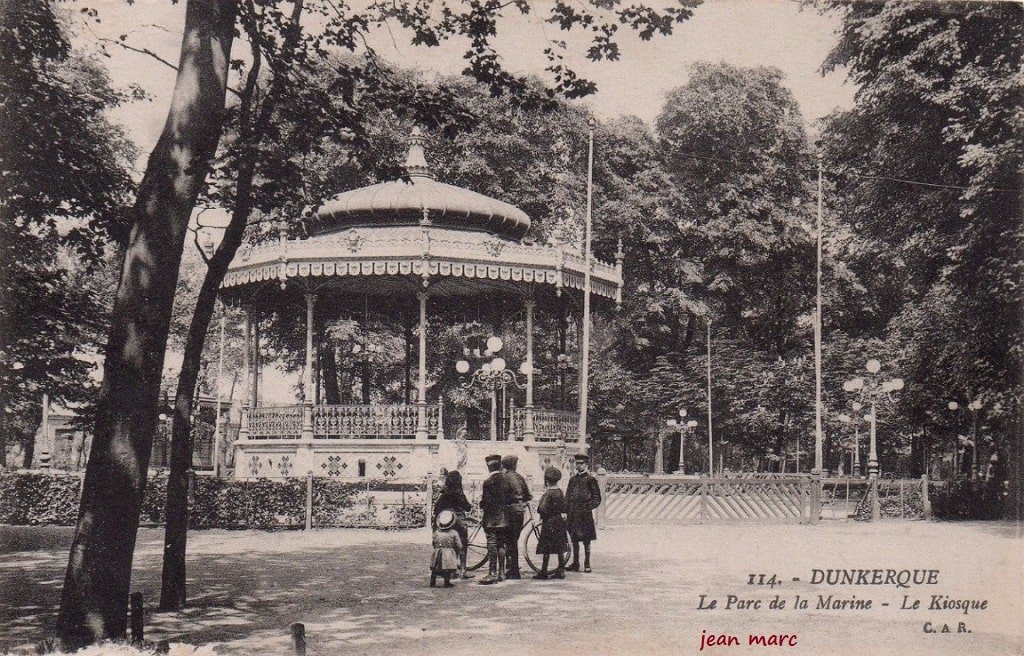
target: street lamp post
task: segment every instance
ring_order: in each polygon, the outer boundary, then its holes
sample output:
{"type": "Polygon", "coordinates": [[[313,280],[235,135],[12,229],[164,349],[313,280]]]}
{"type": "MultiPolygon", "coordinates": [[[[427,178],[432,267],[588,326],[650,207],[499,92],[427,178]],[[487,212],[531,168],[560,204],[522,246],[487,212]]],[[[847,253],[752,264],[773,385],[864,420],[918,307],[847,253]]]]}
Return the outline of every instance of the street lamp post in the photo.
{"type": "Polygon", "coordinates": [[[978,441],[977,429],[978,427],[978,413],[982,406],[981,401],[977,399],[968,404],[968,408],[972,413],[972,464],[970,477],[972,481],[977,479],[979,474],[978,457],[977,449],[978,441]]]}
{"type": "Polygon", "coordinates": [[[877,482],[879,471],[879,465],[877,447],[877,403],[882,396],[889,397],[891,393],[901,390],[905,383],[900,377],[882,381],[878,375],[881,369],[881,363],[876,359],[869,359],[866,364],[866,369],[869,374],[867,378],[859,377],[844,382],[843,387],[846,392],[859,393],[861,399],[867,399],[870,403],[869,421],[870,425],[868,468],[869,478],[872,482],[872,520],[878,520],[880,513],[877,490],[877,482]]]}
{"type": "MultiPolygon", "coordinates": [[[[480,385],[491,390],[491,404],[490,441],[498,441],[498,422],[497,413],[498,389],[500,388],[502,396],[502,409],[504,414],[505,396],[505,390],[510,383],[519,389],[524,389],[524,385],[520,384],[514,372],[508,369],[506,361],[497,355],[503,347],[503,342],[499,337],[493,336],[487,340],[487,350],[483,352],[485,356],[495,356],[489,361],[484,363],[470,375],[469,380],[461,383],[462,387],[467,389],[475,385],[480,385]]],[[[456,371],[462,375],[468,374],[471,368],[470,364],[465,358],[456,362],[456,371]]],[[[528,377],[533,371],[529,362],[523,362],[519,372],[528,377]]]]}
{"type": "Polygon", "coordinates": [[[679,419],[669,419],[666,423],[670,430],[678,430],[680,434],[680,448],[678,464],[678,473],[685,474],[685,441],[687,433],[691,431],[697,426],[698,422],[692,419],[686,420],[688,413],[686,409],[679,409],[679,419]]]}
{"type": "Polygon", "coordinates": [[[960,442],[960,433],[959,429],[960,425],[959,416],[959,403],[956,401],[951,401],[947,404],[947,408],[954,413],[955,420],[953,429],[954,437],[953,464],[953,478],[959,477],[961,466],[960,468],[959,456],[961,447],[960,442]]]}
{"type": "MultiPolygon", "coordinates": [[[[971,445],[972,449],[970,475],[972,481],[977,479],[979,472],[977,456],[977,444],[978,438],[977,433],[978,417],[978,413],[982,407],[981,401],[976,399],[968,403],[967,408],[972,414],[972,422],[971,445]]],[[[958,401],[950,401],[947,406],[951,411],[956,412],[960,409],[958,401]]],[[[959,443],[960,439],[959,432],[959,421],[956,422],[957,443],[954,455],[959,452],[959,443]]],[[[957,473],[959,473],[960,467],[955,467],[957,473]]]]}

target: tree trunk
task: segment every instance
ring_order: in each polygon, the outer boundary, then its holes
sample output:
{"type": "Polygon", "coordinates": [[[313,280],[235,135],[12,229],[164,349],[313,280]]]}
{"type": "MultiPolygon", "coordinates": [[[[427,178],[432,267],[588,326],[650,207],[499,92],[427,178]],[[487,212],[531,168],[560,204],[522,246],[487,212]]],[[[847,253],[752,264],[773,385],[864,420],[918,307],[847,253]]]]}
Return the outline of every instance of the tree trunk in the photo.
{"type": "Polygon", "coordinates": [[[362,404],[367,405],[370,403],[370,373],[368,361],[364,359],[360,365],[361,389],[361,400],[362,404]]]}
{"type": "Polygon", "coordinates": [[[341,399],[337,363],[335,349],[332,345],[328,344],[328,347],[322,351],[325,402],[330,405],[341,404],[341,399]]]}
{"type": "Polygon", "coordinates": [[[34,435],[24,437],[21,441],[23,447],[22,452],[22,467],[27,469],[32,468],[34,457],[35,442],[34,435]]]}
{"type": "Polygon", "coordinates": [[[222,132],[229,59],[234,32],[236,5],[232,0],[188,0],[178,74],[167,122],[150,159],[132,213],[132,228],[113,305],[105,362],[105,374],[98,405],[95,431],[85,477],[81,505],[63,588],[56,628],[57,637],[66,648],[77,648],[105,638],[124,638],[133,554],[155,425],[163,361],[183,245],[190,217],[222,132]]]}
{"type": "MultiPolygon", "coordinates": [[[[1024,521],[1024,470],[1024,463],[1022,463],[1022,434],[1016,421],[1013,420],[1003,452],[999,454],[999,458],[1005,458],[1006,466],[1001,466],[1000,470],[1007,473],[1007,496],[1004,508],[1004,518],[1018,522],[1024,521]]],[[[1003,481],[999,480],[996,485],[1003,486],[1003,481]]]]}
{"type": "Polygon", "coordinates": [[[924,438],[923,433],[913,433],[911,436],[911,450],[909,467],[911,475],[916,478],[920,477],[922,473],[923,451],[924,438]]]}
{"type": "MultiPolygon", "coordinates": [[[[197,379],[202,368],[201,360],[208,328],[214,312],[218,291],[228,268],[243,240],[248,219],[254,204],[253,183],[259,161],[254,147],[251,154],[240,161],[235,187],[235,202],[230,222],[216,251],[211,258],[196,302],[185,345],[174,407],[170,468],[167,485],[165,542],[162,569],[160,606],[161,610],[178,610],[186,603],[186,561],[188,518],[188,494],[193,448],[191,433],[191,418],[197,379]]],[[[240,109],[242,116],[240,139],[253,147],[260,143],[270,122],[277,98],[282,90],[284,78],[276,74],[257,116],[250,126],[251,101],[257,87],[261,60],[259,47],[255,45],[253,64],[249,71],[240,109]]],[[[298,26],[304,3],[300,0],[293,5],[292,23],[285,49],[294,49],[299,35],[298,26]]],[[[247,23],[248,33],[255,39],[256,27],[247,23]]]]}
{"type": "MultiPolygon", "coordinates": [[[[241,244],[246,219],[236,220],[237,209],[217,250],[212,258],[198,296],[185,344],[173,410],[170,464],[165,505],[165,538],[160,599],[160,610],[176,610],[184,606],[186,598],[186,579],[185,560],[187,537],[189,476],[191,472],[193,448],[191,420],[197,379],[202,368],[201,361],[206,332],[214,312],[218,289],[237,248],[241,244]]],[[[245,208],[246,217],[250,208],[245,208]]]]}

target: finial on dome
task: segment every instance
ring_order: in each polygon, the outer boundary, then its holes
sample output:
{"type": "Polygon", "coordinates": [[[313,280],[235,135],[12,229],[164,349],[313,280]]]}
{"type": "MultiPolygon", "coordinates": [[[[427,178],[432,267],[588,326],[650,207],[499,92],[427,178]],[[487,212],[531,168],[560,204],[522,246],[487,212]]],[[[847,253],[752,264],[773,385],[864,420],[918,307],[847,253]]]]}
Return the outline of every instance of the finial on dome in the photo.
{"type": "Polygon", "coordinates": [[[424,139],[421,130],[418,126],[414,126],[411,132],[408,140],[409,148],[405,163],[405,167],[410,177],[419,177],[432,178],[423,148],[424,139]]]}

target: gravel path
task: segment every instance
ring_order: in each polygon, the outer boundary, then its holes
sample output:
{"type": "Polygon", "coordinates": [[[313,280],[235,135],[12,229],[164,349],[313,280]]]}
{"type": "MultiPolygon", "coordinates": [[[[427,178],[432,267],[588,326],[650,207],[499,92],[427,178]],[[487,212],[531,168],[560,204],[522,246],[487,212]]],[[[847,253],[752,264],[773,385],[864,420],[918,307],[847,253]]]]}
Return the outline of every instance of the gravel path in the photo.
{"type": "MultiPolygon", "coordinates": [[[[289,623],[305,622],[310,654],[484,654],[513,650],[517,656],[564,654],[825,654],[1024,655],[1021,618],[1024,614],[1024,542],[1017,527],[992,523],[825,523],[818,526],[613,526],[601,531],[594,548],[594,574],[569,574],[567,581],[513,581],[490,587],[460,581],[454,589],[428,588],[429,534],[424,530],[393,532],[346,530],[259,532],[202,531],[190,534],[189,608],[180,614],[152,613],[147,618],[147,639],[210,645],[221,654],[289,654],[289,623]],[[814,585],[814,568],[936,569],[939,584],[902,590],[890,585],[814,585]],[[932,594],[988,601],[985,610],[928,610],[932,594]],[[818,609],[819,596],[871,602],[871,609],[818,609]],[[795,635],[796,646],[748,646],[749,635],[795,635]],[[700,652],[702,633],[738,636],[740,646],[707,646],[700,652]],[[775,574],[782,583],[774,588],[748,584],[749,574],[775,574]],[[725,609],[729,596],[761,603],[761,608],[725,609]],[[904,595],[922,601],[919,610],[900,610],[904,595]],[[701,596],[719,603],[714,610],[698,610],[701,596]],[[796,594],[811,602],[805,611],[792,608],[796,594]],[[782,611],[765,608],[777,596],[788,603],[782,611]],[[925,623],[938,630],[948,624],[951,633],[925,633],[925,623]]],[[[70,529],[0,527],[0,647],[8,649],[41,639],[54,620],[70,538],[70,529]]],[[[142,529],[139,537],[133,586],[152,605],[158,598],[162,529],[142,529]]]]}

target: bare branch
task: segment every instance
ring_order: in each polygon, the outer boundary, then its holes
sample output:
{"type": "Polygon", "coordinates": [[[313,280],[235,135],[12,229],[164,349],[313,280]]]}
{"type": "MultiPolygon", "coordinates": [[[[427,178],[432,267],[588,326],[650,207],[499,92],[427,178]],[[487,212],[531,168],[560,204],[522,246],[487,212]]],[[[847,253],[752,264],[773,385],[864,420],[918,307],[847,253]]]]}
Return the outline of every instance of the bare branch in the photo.
{"type": "MultiPolygon", "coordinates": [[[[197,217],[197,228],[189,228],[189,231],[193,233],[193,241],[196,247],[196,248],[207,267],[210,265],[210,261],[199,241],[199,229],[205,226],[198,225],[198,214],[197,217]]],[[[199,214],[203,212],[211,208],[204,208],[199,214]]]]}
{"type": "Polygon", "coordinates": [[[104,42],[112,43],[121,47],[124,49],[141,54],[147,55],[173,70],[177,72],[179,68],[151,50],[147,48],[137,48],[119,40],[96,36],[98,40],[104,42]]]}

